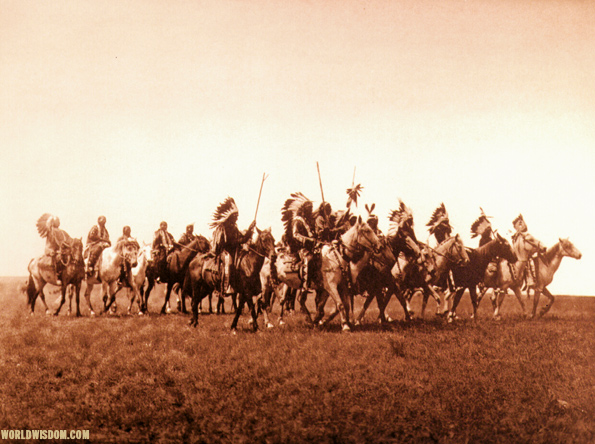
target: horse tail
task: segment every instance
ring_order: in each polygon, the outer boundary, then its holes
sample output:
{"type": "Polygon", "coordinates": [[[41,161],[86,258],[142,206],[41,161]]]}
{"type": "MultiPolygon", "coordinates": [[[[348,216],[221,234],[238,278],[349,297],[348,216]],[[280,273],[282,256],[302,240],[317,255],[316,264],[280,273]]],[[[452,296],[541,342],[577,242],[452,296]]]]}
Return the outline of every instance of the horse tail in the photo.
{"type": "Polygon", "coordinates": [[[30,306],[34,300],[36,293],[36,288],[34,280],[32,275],[30,274],[28,279],[26,283],[21,288],[21,290],[23,290],[27,297],[27,301],[30,306]]]}

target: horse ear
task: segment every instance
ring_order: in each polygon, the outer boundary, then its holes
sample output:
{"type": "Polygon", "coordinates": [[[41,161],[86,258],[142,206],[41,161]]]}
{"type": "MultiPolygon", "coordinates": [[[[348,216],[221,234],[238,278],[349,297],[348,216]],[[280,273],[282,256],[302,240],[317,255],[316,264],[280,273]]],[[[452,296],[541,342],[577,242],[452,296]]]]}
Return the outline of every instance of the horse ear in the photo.
{"type": "Polygon", "coordinates": [[[359,216],[358,217],[358,224],[362,224],[362,219],[361,215],[359,216]]]}
{"type": "Polygon", "coordinates": [[[375,203],[372,203],[371,207],[370,208],[370,213],[374,211],[375,207],[375,203]]]}
{"type": "Polygon", "coordinates": [[[256,230],[258,234],[261,234],[262,233],[262,229],[261,231],[258,227],[255,227],[256,230]]]}

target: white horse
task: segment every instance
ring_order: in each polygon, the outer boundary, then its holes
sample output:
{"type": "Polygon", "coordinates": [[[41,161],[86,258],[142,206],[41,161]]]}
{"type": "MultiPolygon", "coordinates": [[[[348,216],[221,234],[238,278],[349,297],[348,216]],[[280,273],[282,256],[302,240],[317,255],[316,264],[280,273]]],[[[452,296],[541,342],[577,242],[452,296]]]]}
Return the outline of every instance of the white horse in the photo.
{"type": "MultiPolygon", "coordinates": [[[[579,260],[582,256],[581,252],[567,239],[560,238],[558,242],[548,249],[545,254],[537,256],[535,261],[536,271],[536,278],[533,309],[530,315],[531,318],[535,317],[540,295],[544,294],[549,300],[539,313],[540,317],[549,311],[554,301],[554,297],[546,287],[552,282],[555,273],[561,264],[562,258],[566,256],[579,260]]],[[[492,280],[485,283],[487,287],[496,289],[492,301],[494,309],[494,318],[499,319],[501,307],[509,288],[513,291],[525,314],[525,307],[522,298],[521,288],[523,283],[523,276],[519,270],[519,264],[511,265],[505,260],[501,260],[498,265],[498,273],[492,280]]]]}
{"type": "Polygon", "coordinates": [[[138,314],[140,315],[144,314],[142,310],[147,267],[150,259],[151,259],[151,254],[152,246],[149,244],[145,244],[138,250],[137,265],[133,267],[131,271],[132,275],[132,287],[128,288],[128,290],[130,297],[130,301],[128,309],[128,314],[132,313],[132,307],[137,296],[139,297],[138,302],[139,310],[138,314]]]}
{"type": "Polygon", "coordinates": [[[97,271],[94,275],[87,277],[86,281],[87,285],[85,293],[85,297],[90,308],[91,315],[95,315],[90,298],[93,287],[97,284],[101,284],[103,291],[104,312],[107,312],[114,301],[116,294],[122,287],[119,282],[123,267],[126,271],[128,282],[132,288],[132,282],[130,270],[137,265],[139,245],[135,240],[121,240],[114,246],[104,249],[95,267],[97,271]]]}

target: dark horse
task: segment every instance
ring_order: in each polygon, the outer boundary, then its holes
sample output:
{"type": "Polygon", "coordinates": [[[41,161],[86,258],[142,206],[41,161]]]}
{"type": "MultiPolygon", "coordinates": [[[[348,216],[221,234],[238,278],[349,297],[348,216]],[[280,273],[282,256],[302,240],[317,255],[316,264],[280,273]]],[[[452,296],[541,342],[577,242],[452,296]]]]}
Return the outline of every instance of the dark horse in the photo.
{"type": "Polygon", "coordinates": [[[448,321],[452,322],[455,318],[456,309],[466,288],[469,290],[471,300],[473,308],[473,319],[477,318],[478,299],[477,298],[477,285],[484,280],[486,269],[490,262],[497,258],[503,258],[512,263],[517,262],[517,257],[508,241],[499,234],[495,234],[497,238],[476,249],[471,249],[468,251],[469,261],[469,265],[454,267],[453,272],[454,284],[457,289],[453,300],[453,304],[448,314],[448,321]]]}
{"type": "MultiPolygon", "coordinates": [[[[253,301],[253,297],[261,293],[260,271],[266,258],[272,255],[275,243],[270,228],[263,230],[256,228],[257,236],[255,241],[249,244],[248,249],[240,249],[239,256],[235,262],[236,266],[232,268],[230,275],[230,283],[239,296],[238,306],[231,327],[232,332],[236,330],[238,321],[245,304],[248,304],[252,317],[252,326],[255,332],[258,328],[257,321],[257,315],[253,301]]],[[[189,325],[197,327],[198,322],[198,306],[200,301],[217,289],[221,288],[221,278],[217,259],[212,253],[196,255],[189,265],[183,288],[183,294],[192,295],[192,318],[189,325]]]]}
{"type": "Polygon", "coordinates": [[[60,305],[53,315],[58,315],[65,301],[65,295],[68,286],[72,284],[76,290],[77,311],[76,315],[80,316],[79,304],[80,296],[81,283],[84,277],[84,271],[83,248],[82,239],[75,238],[67,249],[63,251],[59,259],[65,266],[58,277],[50,257],[45,255],[31,260],[28,267],[29,275],[27,286],[28,305],[30,306],[31,314],[33,314],[36,300],[39,295],[46,308],[46,313],[48,310],[43,291],[46,284],[59,285],[58,280],[60,280],[61,294],[60,305]]]}
{"type": "MultiPolygon", "coordinates": [[[[167,284],[165,299],[163,306],[160,313],[165,315],[172,290],[175,284],[182,285],[189,264],[195,258],[197,254],[202,254],[210,251],[210,243],[206,237],[199,235],[196,239],[189,244],[181,247],[181,249],[174,251],[166,257],[163,255],[162,259],[154,259],[149,262],[146,273],[148,282],[148,287],[141,296],[141,312],[147,312],[149,296],[158,278],[163,283],[167,284]]],[[[186,313],[185,300],[182,295],[181,302],[182,312],[186,313]]]]}

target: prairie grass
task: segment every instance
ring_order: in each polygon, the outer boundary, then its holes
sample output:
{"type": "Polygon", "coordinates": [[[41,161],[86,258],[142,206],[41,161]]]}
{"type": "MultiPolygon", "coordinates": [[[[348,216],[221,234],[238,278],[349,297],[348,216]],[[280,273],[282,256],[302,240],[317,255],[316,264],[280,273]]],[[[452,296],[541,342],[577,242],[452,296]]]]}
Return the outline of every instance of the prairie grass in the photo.
{"type": "MultiPolygon", "coordinates": [[[[24,296],[16,290],[22,279],[0,279],[0,357],[1,429],[88,429],[93,442],[357,443],[426,442],[550,443],[595,441],[595,298],[559,297],[547,317],[534,321],[524,320],[513,297],[507,300],[501,323],[490,320],[488,300],[482,301],[479,322],[468,320],[469,306],[462,305],[459,322],[448,324],[431,314],[408,325],[403,323],[401,310],[393,301],[389,306],[390,315],[400,320],[385,329],[373,321],[378,312],[371,309],[364,325],[351,334],[341,333],[338,323],[323,331],[311,328],[298,313],[288,318],[287,326],[252,334],[244,316],[238,336],[230,335],[231,315],[200,315],[197,329],[187,327],[189,318],[180,314],[137,316],[122,315],[89,317],[87,304],[82,301],[83,318],[44,316],[40,305],[34,317],[27,314],[24,296]]],[[[150,310],[156,314],[163,301],[162,289],[152,299],[150,310]]],[[[119,312],[124,313],[127,302],[124,295],[118,295],[119,312]]],[[[100,297],[95,293],[92,302],[100,307],[100,297]]],[[[48,297],[48,305],[55,307],[54,297],[48,297]]]]}

